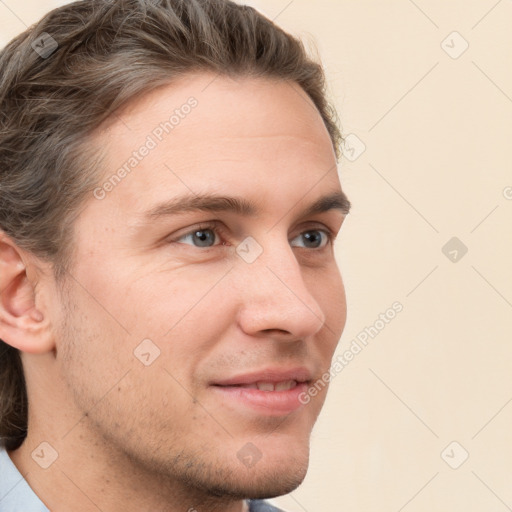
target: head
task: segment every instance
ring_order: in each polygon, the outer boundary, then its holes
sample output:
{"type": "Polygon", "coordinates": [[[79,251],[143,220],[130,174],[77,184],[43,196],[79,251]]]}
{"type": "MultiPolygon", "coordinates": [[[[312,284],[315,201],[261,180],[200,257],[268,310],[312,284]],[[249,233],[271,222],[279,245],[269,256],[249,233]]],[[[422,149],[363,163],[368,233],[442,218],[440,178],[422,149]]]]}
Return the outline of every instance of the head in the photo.
{"type": "Polygon", "coordinates": [[[97,443],[104,442],[114,460],[128,461],[152,474],[218,495],[266,497],[287,493],[299,485],[307,471],[310,433],[324,402],[327,386],[304,404],[290,391],[261,399],[262,393],[239,385],[274,381],[303,392],[327,371],[346,320],[345,294],[332,243],[350,206],[341,189],[336,166],[341,138],[333,110],[327,102],[322,67],[308,56],[301,42],[251,8],[225,0],[85,0],[56,9],[8,45],[0,56],[0,436],[7,449],[16,450],[35,429],[43,436],[58,431],[52,443],[59,452],[75,449],[70,440],[77,417],[57,410],[76,411],[83,427],[97,443]],[[49,34],[59,45],[50,54],[36,52],[42,34],[49,34]]]}

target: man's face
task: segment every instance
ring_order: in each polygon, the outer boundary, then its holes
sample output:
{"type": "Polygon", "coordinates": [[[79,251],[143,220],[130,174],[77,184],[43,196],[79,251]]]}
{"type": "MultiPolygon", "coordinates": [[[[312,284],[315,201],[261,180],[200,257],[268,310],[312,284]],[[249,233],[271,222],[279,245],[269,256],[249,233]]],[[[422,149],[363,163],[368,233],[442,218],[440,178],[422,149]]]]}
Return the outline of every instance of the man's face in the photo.
{"type": "Polygon", "coordinates": [[[297,398],[301,391],[317,381],[327,371],[347,317],[343,284],[327,232],[338,233],[345,215],[339,207],[308,215],[305,210],[322,197],[341,192],[331,140],[318,112],[298,85],[251,78],[230,79],[199,74],[159,89],[134,103],[94,139],[107,150],[101,191],[92,194],[76,223],[76,258],[67,280],[56,332],[57,362],[77,409],[88,417],[84,420],[92,439],[106,440],[111,453],[165,479],[180,481],[207,491],[241,497],[259,497],[284,494],[299,486],[307,471],[310,433],[325,399],[326,386],[304,406],[297,398]],[[194,210],[147,216],[156,206],[186,194],[192,197],[208,194],[235,197],[253,204],[258,212],[252,216],[233,211],[194,210]],[[151,150],[112,186],[103,186],[146,142],[151,150]],[[193,96],[193,107],[180,110],[181,117],[168,132],[156,129],[193,96]],[[280,383],[274,392],[264,383],[280,383]]]}

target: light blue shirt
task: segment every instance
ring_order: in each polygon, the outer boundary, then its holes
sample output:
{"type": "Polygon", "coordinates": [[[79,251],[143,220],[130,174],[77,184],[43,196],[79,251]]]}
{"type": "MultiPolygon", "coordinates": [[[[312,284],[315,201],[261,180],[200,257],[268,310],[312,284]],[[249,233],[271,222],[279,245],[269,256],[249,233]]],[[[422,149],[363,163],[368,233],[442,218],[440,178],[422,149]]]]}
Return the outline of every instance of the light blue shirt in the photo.
{"type": "Polygon", "coordinates": [[[0,512],[50,512],[49,510],[33,491],[12,461],[4,447],[0,445],[0,512]]]}
{"type": "MultiPolygon", "coordinates": [[[[10,458],[5,448],[0,445],[0,512],[51,512],[47,508],[30,487],[10,458]]],[[[250,508],[250,512],[277,512],[281,511],[262,499],[249,501],[250,508]]]]}

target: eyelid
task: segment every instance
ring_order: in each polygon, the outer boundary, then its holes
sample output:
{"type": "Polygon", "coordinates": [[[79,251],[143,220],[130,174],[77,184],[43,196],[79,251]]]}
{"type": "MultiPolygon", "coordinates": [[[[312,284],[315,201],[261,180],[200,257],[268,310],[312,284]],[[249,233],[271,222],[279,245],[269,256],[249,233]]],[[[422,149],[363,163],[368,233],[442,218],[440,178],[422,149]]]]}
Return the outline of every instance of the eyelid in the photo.
{"type": "MultiPolygon", "coordinates": [[[[168,240],[168,242],[193,247],[204,252],[210,250],[212,250],[220,246],[226,246],[226,239],[228,238],[227,229],[221,221],[205,221],[189,229],[185,232],[168,240]],[[197,247],[190,244],[185,244],[178,241],[181,239],[202,230],[212,230],[224,240],[221,245],[220,243],[210,247],[197,247]]],[[[308,231],[322,231],[327,237],[327,242],[323,247],[310,249],[306,248],[307,251],[313,252],[315,251],[320,252],[328,246],[333,244],[338,234],[326,225],[317,221],[310,221],[307,225],[302,227],[301,230],[293,239],[308,231]]]]}
{"type": "MultiPolygon", "coordinates": [[[[191,228],[179,235],[173,237],[168,240],[171,243],[181,243],[177,241],[187,236],[194,234],[195,232],[209,229],[213,231],[217,234],[222,236],[226,234],[225,229],[219,221],[206,221],[199,224],[191,228]]],[[[212,249],[218,246],[217,244],[216,246],[201,248],[199,249],[205,250],[212,249]]],[[[182,245],[188,245],[187,243],[182,245]]],[[[224,243],[220,245],[225,245],[224,243]]]]}

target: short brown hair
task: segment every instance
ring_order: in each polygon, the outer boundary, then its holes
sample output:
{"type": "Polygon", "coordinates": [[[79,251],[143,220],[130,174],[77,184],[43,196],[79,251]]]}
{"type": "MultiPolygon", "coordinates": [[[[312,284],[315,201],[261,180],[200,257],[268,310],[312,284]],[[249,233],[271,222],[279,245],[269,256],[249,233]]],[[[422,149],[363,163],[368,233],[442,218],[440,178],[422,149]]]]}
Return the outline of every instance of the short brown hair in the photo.
{"type": "MultiPolygon", "coordinates": [[[[154,89],[190,72],[205,71],[228,75],[245,75],[266,77],[296,83],[309,95],[324,121],[339,159],[342,139],[335,112],[326,99],[325,78],[322,66],[309,56],[301,41],[281,29],[254,9],[225,0],[81,0],[53,10],[35,25],[11,41],[0,53],[0,228],[20,247],[51,263],[57,280],[63,277],[72,260],[73,240],[73,222],[100,177],[98,160],[86,142],[93,131],[117,109],[138,95],[154,89]]],[[[24,375],[19,351],[0,340],[0,441],[9,449],[17,449],[26,437],[28,404],[24,375]]]]}

